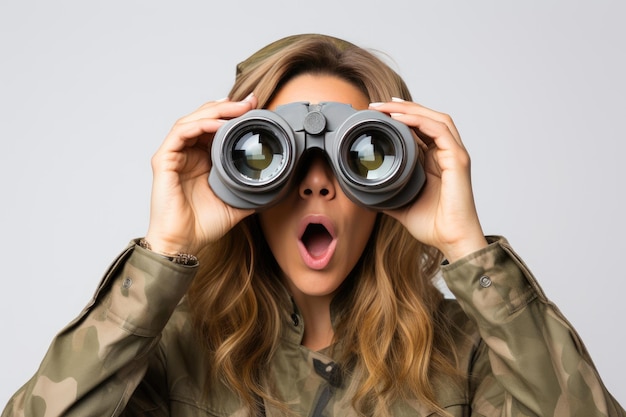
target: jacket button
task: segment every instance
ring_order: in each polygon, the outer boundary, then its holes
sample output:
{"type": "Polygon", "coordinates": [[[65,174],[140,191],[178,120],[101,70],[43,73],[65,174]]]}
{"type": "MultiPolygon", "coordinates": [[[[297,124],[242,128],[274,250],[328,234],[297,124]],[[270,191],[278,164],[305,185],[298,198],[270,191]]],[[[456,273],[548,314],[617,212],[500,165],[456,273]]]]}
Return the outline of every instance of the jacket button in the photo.
{"type": "Polygon", "coordinates": [[[492,280],[487,276],[483,276],[479,278],[479,283],[481,287],[486,288],[490,287],[492,284],[492,280]]]}
{"type": "Polygon", "coordinates": [[[127,289],[131,287],[132,285],[132,279],[130,277],[126,277],[123,281],[122,286],[122,288],[127,289]]]}

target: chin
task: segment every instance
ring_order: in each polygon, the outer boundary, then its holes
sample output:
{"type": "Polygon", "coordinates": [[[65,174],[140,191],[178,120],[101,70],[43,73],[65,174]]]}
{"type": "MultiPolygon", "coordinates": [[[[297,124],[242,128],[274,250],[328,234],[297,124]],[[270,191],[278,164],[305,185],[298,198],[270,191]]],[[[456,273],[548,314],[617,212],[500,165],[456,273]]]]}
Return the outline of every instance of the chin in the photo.
{"type": "Polygon", "coordinates": [[[308,273],[302,273],[298,275],[300,277],[297,282],[290,280],[290,286],[301,294],[312,297],[323,297],[336,294],[335,293],[341,285],[345,278],[339,278],[335,277],[323,276],[325,274],[318,272],[313,272],[309,271],[308,273]]]}

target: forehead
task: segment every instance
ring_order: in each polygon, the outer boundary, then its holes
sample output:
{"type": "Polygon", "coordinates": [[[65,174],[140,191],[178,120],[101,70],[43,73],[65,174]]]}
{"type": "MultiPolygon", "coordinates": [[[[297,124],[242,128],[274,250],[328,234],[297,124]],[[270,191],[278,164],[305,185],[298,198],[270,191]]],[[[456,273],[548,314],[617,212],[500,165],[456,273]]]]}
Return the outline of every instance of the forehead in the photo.
{"type": "Polygon", "coordinates": [[[369,100],[358,88],[349,82],[336,76],[330,75],[304,74],[295,77],[284,84],[280,90],[278,90],[273,99],[268,105],[268,109],[273,110],[280,105],[295,102],[303,101],[313,103],[327,102],[329,101],[350,104],[355,109],[360,110],[368,108],[369,100]]]}

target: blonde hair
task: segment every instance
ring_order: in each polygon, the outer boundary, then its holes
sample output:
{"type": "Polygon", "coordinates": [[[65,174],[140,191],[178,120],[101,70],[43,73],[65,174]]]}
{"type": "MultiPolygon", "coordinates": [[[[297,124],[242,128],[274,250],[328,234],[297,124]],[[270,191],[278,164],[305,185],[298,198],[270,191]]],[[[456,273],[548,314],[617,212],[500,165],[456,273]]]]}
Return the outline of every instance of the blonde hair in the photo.
{"type": "MultiPolygon", "coordinates": [[[[439,309],[443,296],[432,282],[442,259],[440,252],[414,239],[400,223],[380,213],[370,240],[359,261],[333,301],[335,338],[331,354],[351,375],[352,404],[359,413],[370,415],[388,415],[392,403],[399,398],[414,398],[440,412],[445,413],[436,402],[432,377],[442,374],[455,377],[453,346],[439,309]]],[[[189,292],[189,300],[194,324],[212,359],[211,377],[221,379],[238,396],[254,415],[262,408],[262,399],[287,411],[272,395],[264,379],[270,361],[279,343],[285,312],[293,311],[291,301],[279,278],[279,268],[266,243],[255,216],[251,216],[236,226],[221,240],[205,248],[200,255],[201,269],[189,292]]],[[[302,73],[320,73],[338,76],[358,87],[372,101],[387,101],[394,97],[412,100],[408,89],[399,75],[375,55],[346,41],[322,35],[296,35],[270,44],[237,66],[237,78],[229,96],[233,100],[239,100],[254,92],[263,108],[286,81],[302,73]]]]}

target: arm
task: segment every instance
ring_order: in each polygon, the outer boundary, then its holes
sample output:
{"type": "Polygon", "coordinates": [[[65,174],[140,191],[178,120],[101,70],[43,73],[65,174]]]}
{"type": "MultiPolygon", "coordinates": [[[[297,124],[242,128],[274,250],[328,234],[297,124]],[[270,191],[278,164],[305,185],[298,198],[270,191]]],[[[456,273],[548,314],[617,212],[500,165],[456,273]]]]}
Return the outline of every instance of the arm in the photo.
{"type": "Polygon", "coordinates": [[[464,310],[476,323],[486,347],[483,353],[487,356],[492,375],[479,382],[473,402],[473,412],[489,415],[489,410],[499,410],[509,415],[574,416],[626,416],[625,412],[606,390],[579,336],[555,306],[549,301],[528,269],[504,239],[491,238],[488,247],[442,268],[446,282],[464,310]]]}
{"type": "MultiPolygon", "coordinates": [[[[72,322],[55,337],[37,372],[10,400],[1,416],[51,416],[120,415],[148,368],[148,361],[158,344],[161,332],[182,297],[195,274],[196,268],[177,265],[132,243],[115,261],[106,274],[93,299],[77,319],[72,322]]],[[[147,393],[142,391],[133,400],[139,403],[147,393]]]]}
{"type": "Polygon", "coordinates": [[[476,373],[486,375],[474,397],[474,407],[483,407],[487,398],[492,410],[485,415],[624,415],[624,410],[619,407],[604,388],[579,337],[558,310],[548,301],[530,272],[505,241],[493,242],[488,246],[479,221],[472,192],[469,155],[450,116],[410,102],[397,99],[391,102],[371,105],[415,129],[417,142],[425,152],[426,185],[417,199],[406,207],[386,212],[403,224],[416,239],[439,249],[452,264],[444,268],[448,283],[466,312],[477,324],[486,346],[478,358],[476,373]]]}
{"type": "Polygon", "coordinates": [[[159,339],[160,333],[191,281],[195,269],[175,264],[157,254],[195,253],[209,242],[219,239],[243,218],[252,213],[227,206],[214,195],[208,184],[208,175],[211,167],[209,149],[214,134],[226,119],[239,116],[257,105],[256,97],[252,94],[244,100],[235,102],[228,100],[206,103],[195,111],[177,121],[152,159],[153,176],[150,223],[146,237],[154,252],[131,245],[115,262],[106,275],[94,299],[82,314],[56,337],[38,372],[10,401],[2,416],[84,415],[120,415],[134,390],[142,382],[129,407],[147,411],[138,405],[143,398],[153,398],[152,404],[166,398],[156,394],[144,376],[156,372],[156,380],[163,376],[158,372],[159,360],[152,354],[159,339]],[[149,360],[156,365],[148,369],[149,360]]]}

